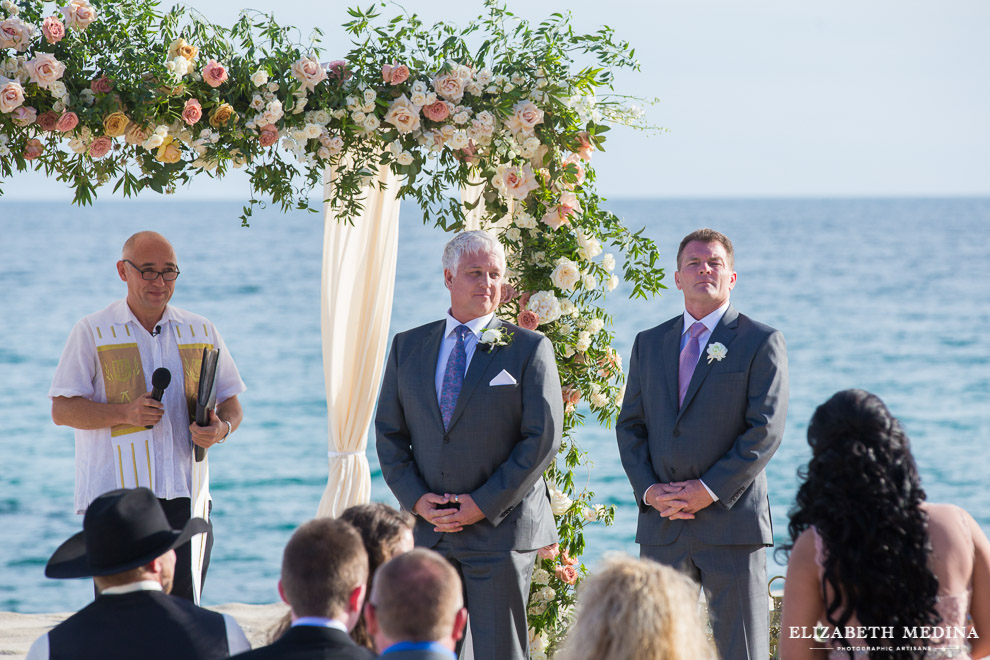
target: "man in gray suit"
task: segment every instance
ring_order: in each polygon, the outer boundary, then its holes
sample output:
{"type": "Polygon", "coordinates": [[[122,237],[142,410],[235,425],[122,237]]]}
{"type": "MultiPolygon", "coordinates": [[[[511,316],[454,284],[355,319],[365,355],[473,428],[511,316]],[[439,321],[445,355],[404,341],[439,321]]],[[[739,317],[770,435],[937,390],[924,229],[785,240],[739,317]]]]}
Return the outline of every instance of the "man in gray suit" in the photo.
{"type": "Polygon", "coordinates": [[[484,231],[461,232],[445,246],[443,258],[444,278],[452,300],[446,318],[396,335],[387,363],[376,416],[377,449],[383,476],[402,506],[418,516],[414,530],[416,544],[436,550],[453,564],[464,582],[475,659],[503,660],[528,658],[526,606],[536,550],[558,540],[543,474],[559,450],[563,418],[561,388],[551,343],[543,336],[495,318],[506,266],[502,245],[484,231]]]}
{"type": "Polygon", "coordinates": [[[728,301],[736,280],[732,242],[719,232],[703,228],[685,237],[678,248],[675,284],[684,293],[685,313],[638,335],[633,346],[626,392],[616,429],[620,455],[640,509],[636,540],[641,545],[641,555],[682,569],[703,585],[708,602],[717,649],[722,660],[741,658],[765,660],[769,653],[765,547],[773,544],[765,468],[781,441],[787,409],[788,383],[785,344],[780,332],[738,313],[728,301]]]}

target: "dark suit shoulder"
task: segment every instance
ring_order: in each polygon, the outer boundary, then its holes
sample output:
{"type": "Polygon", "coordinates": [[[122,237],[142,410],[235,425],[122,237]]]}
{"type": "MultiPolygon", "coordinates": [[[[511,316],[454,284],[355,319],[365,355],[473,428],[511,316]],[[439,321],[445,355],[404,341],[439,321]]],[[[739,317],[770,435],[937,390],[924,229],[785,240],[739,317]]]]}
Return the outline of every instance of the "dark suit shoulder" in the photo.
{"type": "Polygon", "coordinates": [[[540,343],[546,337],[541,333],[526,329],[509,322],[500,319],[501,325],[507,334],[512,336],[512,343],[519,343],[520,346],[530,347],[534,347],[540,343]]]}
{"type": "Polygon", "coordinates": [[[636,337],[637,341],[647,342],[654,341],[664,336],[669,331],[682,319],[683,315],[680,314],[660,324],[646,330],[639,332],[636,337]]]}
{"type": "Polygon", "coordinates": [[[349,636],[339,630],[314,626],[297,626],[289,629],[283,636],[267,646],[245,652],[233,657],[251,660],[369,660],[376,657],[371,651],[354,643],[349,636]]]}
{"type": "Polygon", "coordinates": [[[779,332],[778,330],[768,325],[751,318],[744,314],[739,313],[737,319],[738,326],[740,331],[751,332],[768,336],[779,332]]]}
{"type": "Polygon", "coordinates": [[[395,338],[396,342],[413,341],[420,340],[438,328],[443,328],[446,322],[445,320],[433,321],[411,329],[396,333],[395,338]]]}

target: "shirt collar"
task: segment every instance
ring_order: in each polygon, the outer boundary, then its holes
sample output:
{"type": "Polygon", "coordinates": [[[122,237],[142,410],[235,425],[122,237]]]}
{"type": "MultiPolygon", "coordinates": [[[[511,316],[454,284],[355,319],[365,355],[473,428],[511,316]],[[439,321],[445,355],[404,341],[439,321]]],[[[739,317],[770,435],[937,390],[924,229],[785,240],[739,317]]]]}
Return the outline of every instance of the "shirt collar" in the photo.
{"type": "Polygon", "coordinates": [[[685,309],[683,316],[684,322],[682,334],[688,332],[694,323],[700,321],[706,328],[709,333],[713,332],[715,328],[729,307],[730,302],[727,300],[724,304],[703,318],[701,319],[696,319],[685,309]]]}
{"type": "Polygon", "coordinates": [[[436,641],[427,641],[425,642],[399,642],[388,647],[382,653],[382,657],[397,652],[411,650],[428,650],[437,653],[455,660],[456,656],[452,651],[436,641]]]}
{"type": "Polygon", "coordinates": [[[107,588],[100,592],[100,595],[121,595],[141,591],[163,591],[161,584],[153,580],[145,580],[107,588]]]}
{"type": "MultiPolygon", "coordinates": [[[[127,304],[126,299],[117,301],[113,314],[113,322],[117,324],[125,325],[131,321],[140,328],[141,324],[127,304]]],[[[180,321],[179,316],[171,305],[167,304],[162,316],[157,325],[164,326],[173,320],[180,321]]]]}
{"type": "Polygon", "coordinates": [[[495,316],[494,312],[484,316],[473,319],[465,323],[462,323],[454,318],[448,309],[446,317],[446,321],[444,337],[449,337],[455,328],[461,325],[466,326],[476,338],[480,338],[482,332],[489,324],[495,316]]]}
{"type": "Polygon", "coordinates": [[[325,628],[335,629],[348,634],[348,631],[345,624],[339,620],[319,617],[298,617],[291,622],[291,627],[302,626],[324,627],[325,628]]]}

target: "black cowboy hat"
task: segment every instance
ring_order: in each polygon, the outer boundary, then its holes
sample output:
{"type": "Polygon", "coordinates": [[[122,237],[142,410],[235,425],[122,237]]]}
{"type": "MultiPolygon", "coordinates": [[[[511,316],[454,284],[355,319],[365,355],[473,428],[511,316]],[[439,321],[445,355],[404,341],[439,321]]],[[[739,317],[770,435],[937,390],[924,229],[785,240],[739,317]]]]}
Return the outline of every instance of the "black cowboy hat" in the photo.
{"type": "Polygon", "coordinates": [[[100,495],[89,506],[83,519],[83,530],[64,542],[53,554],[45,569],[45,576],[59,579],[113,575],[144,565],[187,541],[194,535],[208,531],[208,523],[201,518],[191,518],[182,530],[171,529],[161,505],[148,488],[114,490],[100,495]]]}

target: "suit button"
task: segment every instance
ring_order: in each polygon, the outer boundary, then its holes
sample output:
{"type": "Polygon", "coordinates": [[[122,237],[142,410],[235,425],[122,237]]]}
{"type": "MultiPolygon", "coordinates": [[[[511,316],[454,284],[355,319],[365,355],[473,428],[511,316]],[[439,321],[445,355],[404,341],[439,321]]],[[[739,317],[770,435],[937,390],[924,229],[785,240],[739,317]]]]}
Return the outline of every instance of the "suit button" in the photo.
{"type": "Polygon", "coordinates": [[[670,470],[672,475],[676,475],[677,471],[676,472],[676,468],[671,468],[671,470],[670,470]]]}
{"type": "Polygon", "coordinates": [[[450,437],[445,435],[443,438],[443,442],[445,443],[449,443],[450,441],[450,437]]]}
{"type": "Polygon", "coordinates": [[[678,429],[674,429],[672,434],[674,438],[675,437],[679,437],[680,435],[680,433],[678,429]]]}

